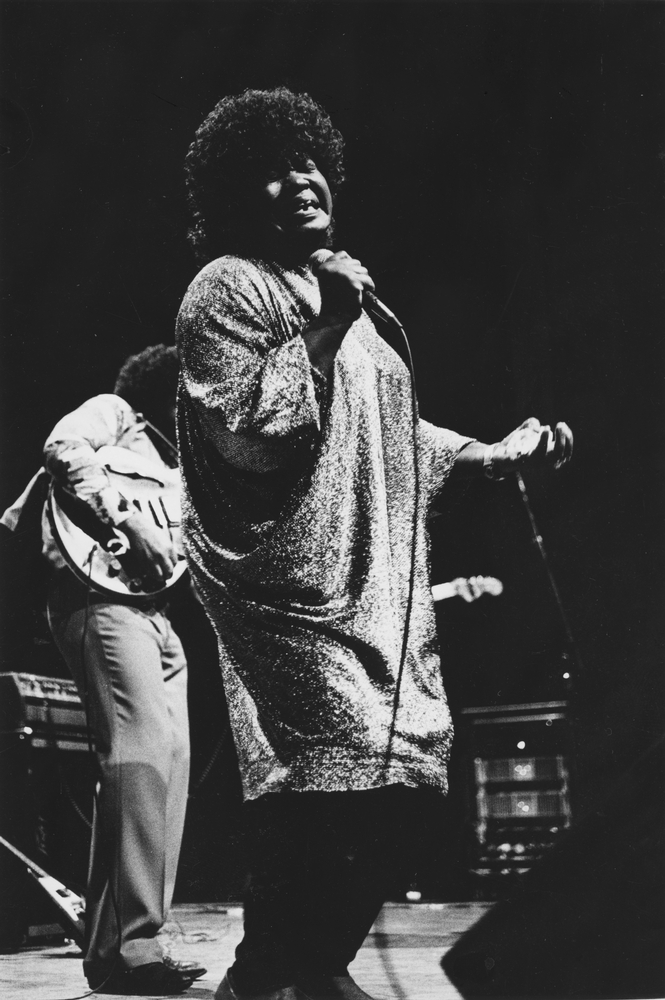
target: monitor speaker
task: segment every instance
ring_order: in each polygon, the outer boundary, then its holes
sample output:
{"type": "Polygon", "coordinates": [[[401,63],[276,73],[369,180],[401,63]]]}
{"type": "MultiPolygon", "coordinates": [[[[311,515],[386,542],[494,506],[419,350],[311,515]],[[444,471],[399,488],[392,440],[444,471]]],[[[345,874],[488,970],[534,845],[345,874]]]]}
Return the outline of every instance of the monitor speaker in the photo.
{"type": "Polygon", "coordinates": [[[663,804],[664,744],[660,741],[625,773],[605,805],[565,833],[543,858],[514,886],[511,895],[497,904],[444,955],[441,965],[464,998],[488,997],[535,998],[665,998],[665,885],[663,804]]]}

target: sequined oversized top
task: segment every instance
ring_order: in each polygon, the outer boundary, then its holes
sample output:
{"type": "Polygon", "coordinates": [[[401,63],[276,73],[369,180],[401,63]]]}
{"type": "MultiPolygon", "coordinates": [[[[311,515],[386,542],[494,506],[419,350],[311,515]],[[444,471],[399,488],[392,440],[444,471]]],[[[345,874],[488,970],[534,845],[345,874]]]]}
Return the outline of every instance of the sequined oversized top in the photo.
{"type": "Polygon", "coordinates": [[[190,569],[218,638],[223,675],[246,798],[280,790],[330,790],[365,789],[393,783],[446,789],[446,767],[452,731],[441,675],[429,576],[426,513],[431,500],[443,485],[459,451],[470,439],[420,420],[417,435],[420,487],[412,612],[396,714],[396,681],[400,666],[409,586],[414,508],[414,438],[408,370],[364,312],[350,329],[337,353],[330,386],[311,365],[301,333],[321,309],[318,283],[307,267],[290,268],[227,255],[205,266],[188,289],[178,315],[177,332],[182,370],[178,409],[179,442],[183,477],[183,524],[190,569]]]}

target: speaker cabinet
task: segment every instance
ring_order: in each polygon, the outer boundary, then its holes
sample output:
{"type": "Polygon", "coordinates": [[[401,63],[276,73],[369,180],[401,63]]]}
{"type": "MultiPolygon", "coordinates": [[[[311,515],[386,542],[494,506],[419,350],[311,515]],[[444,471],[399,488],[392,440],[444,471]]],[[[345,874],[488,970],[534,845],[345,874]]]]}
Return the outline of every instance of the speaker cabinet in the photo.
{"type": "Polygon", "coordinates": [[[500,901],[447,952],[441,962],[447,974],[464,998],[509,997],[513,1000],[551,998],[618,1000],[616,998],[665,998],[665,881],[663,788],[665,784],[663,740],[618,778],[614,794],[602,807],[564,833],[557,844],[514,885],[508,897],[500,901]]]}
{"type": "Polygon", "coordinates": [[[525,874],[553,844],[571,822],[567,706],[565,701],[553,701],[513,705],[472,707],[462,710],[465,742],[469,764],[469,807],[471,834],[469,848],[469,868],[476,881],[478,895],[491,898],[499,891],[502,880],[525,874]]]}

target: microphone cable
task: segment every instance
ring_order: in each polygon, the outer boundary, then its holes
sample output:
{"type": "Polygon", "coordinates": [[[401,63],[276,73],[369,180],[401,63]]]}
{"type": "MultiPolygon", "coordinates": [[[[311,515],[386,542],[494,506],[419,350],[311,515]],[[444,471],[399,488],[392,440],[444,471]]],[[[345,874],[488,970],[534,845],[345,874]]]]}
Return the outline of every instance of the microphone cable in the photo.
{"type": "Polygon", "coordinates": [[[415,585],[416,562],[420,503],[420,476],[418,446],[419,413],[413,359],[409,341],[403,326],[394,314],[371,293],[365,293],[368,311],[381,320],[394,326],[400,333],[405,348],[409,375],[413,448],[414,478],[414,502],[411,537],[409,577],[401,651],[394,696],[391,722],[386,749],[385,768],[387,773],[395,736],[397,716],[407,655],[415,585]]]}
{"type": "MultiPolygon", "coordinates": [[[[396,723],[404,671],[406,662],[414,593],[420,495],[420,479],[418,455],[418,436],[419,416],[414,366],[411,349],[404,327],[394,313],[369,290],[364,290],[363,295],[363,304],[366,310],[379,320],[396,328],[399,332],[405,346],[410,385],[412,431],[413,439],[414,477],[414,505],[412,525],[409,578],[401,652],[396,682],[391,721],[385,754],[384,770],[387,772],[395,736],[396,723]]],[[[315,274],[317,268],[334,254],[330,249],[322,248],[312,253],[309,259],[310,267],[315,274]]]]}

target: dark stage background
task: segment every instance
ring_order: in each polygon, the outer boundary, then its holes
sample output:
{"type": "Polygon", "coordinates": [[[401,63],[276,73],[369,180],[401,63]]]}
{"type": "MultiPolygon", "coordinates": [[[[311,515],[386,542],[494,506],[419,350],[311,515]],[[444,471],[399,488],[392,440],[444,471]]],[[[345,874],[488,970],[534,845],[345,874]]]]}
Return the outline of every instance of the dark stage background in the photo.
{"type": "MultiPolygon", "coordinates": [[[[56,419],[94,393],[109,391],[122,359],[149,343],[172,340],[178,304],[196,269],[185,238],[183,159],[196,127],[222,94],[284,82],[309,91],[328,109],[347,142],[348,185],[337,210],[337,244],[363,259],[375,279],[378,293],[401,316],[412,343],[423,415],[484,440],[497,440],[528,416],[569,422],[577,437],[574,463],[557,477],[528,477],[533,505],[584,663],[570,692],[562,682],[562,629],[514,481],[477,484],[451,495],[432,527],[433,582],[476,573],[497,575],[505,584],[504,596],[438,606],[444,669],[455,715],[464,706],[573,696],[577,766],[576,815],[588,813],[661,731],[662,397],[662,209],[663,5],[659,3],[278,3],[4,2],[2,6],[3,194],[3,441],[0,507],[11,502],[40,463],[41,445],[56,419]]],[[[195,788],[180,892],[206,899],[238,879],[237,786],[229,740],[199,782],[217,742],[223,707],[211,639],[200,613],[181,608],[190,656],[195,788]]],[[[438,892],[451,894],[459,870],[463,810],[460,778],[449,804],[448,842],[438,848],[438,892]]],[[[10,579],[3,668],[39,671],[45,652],[20,630],[10,579]]]]}

